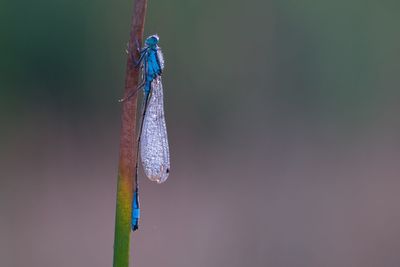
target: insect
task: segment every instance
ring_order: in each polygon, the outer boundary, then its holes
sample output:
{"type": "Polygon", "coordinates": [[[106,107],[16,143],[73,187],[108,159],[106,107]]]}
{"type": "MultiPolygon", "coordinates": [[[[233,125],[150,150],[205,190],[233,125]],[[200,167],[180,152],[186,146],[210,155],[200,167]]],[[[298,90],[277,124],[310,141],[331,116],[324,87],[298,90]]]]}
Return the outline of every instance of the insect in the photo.
{"type": "MultiPolygon", "coordinates": [[[[133,53],[129,52],[132,58],[132,62],[141,69],[141,84],[126,97],[120,100],[120,102],[130,98],[134,94],[143,87],[144,92],[141,122],[138,135],[138,146],[140,149],[140,155],[142,164],[145,174],[149,179],[158,183],[164,182],[168,177],[170,169],[170,162],[169,149],[166,126],[164,111],[163,90],[161,77],[164,66],[164,61],[161,49],[158,45],[160,38],[156,35],[151,35],[145,41],[145,46],[139,51],[140,55],[139,59],[135,60],[133,53]]],[[[138,187],[136,187],[133,198],[132,208],[132,230],[138,229],[138,222],[140,214],[138,195],[138,187]]],[[[136,166],[136,180],[137,178],[137,170],[138,166],[136,166]]]]}

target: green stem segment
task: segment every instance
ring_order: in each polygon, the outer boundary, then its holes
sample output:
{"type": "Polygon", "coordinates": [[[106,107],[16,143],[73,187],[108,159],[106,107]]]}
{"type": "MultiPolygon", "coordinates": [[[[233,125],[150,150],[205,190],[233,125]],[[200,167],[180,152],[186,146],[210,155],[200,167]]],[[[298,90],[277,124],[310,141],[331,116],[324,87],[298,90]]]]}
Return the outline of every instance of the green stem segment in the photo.
{"type": "MultiPolygon", "coordinates": [[[[122,122],[120,140],[119,169],[118,171],[117,194],[115,225],[114,250],[113,267],[129,267],[130,238],[131,228],[132,204],[133,190],[136,186],[136,178],[135,180],[136,171],[135,167],[137,162],[137,149],[138,151],[136,132],[137,94],[123,102],[122,113],[122,122]]],[[[142,43],[145,17],[147,4],[147,0],[136,0],[132,19],[129,43],[129,47],[133,48],[142,43]]],[[[126,71],[125,86],[125,90],[124,94],[127,95],[138,87],[139,75],[139,69],[135,68],[130,56],[128,55],[126,71]]],[[[136,53],[136,59],[140,55],[133,49],[131,50],[136,53]]]]}
{"type": "Polygon", "coordinates": [[[118,175],[118,183],[117,200],[116,213],[115,228],[114,251],[114,260],[113,267],[129,267],[130,236],[131,226],[131,215],[132,183],[128,181],[127,177],[124,178],[120,175],[118,175]]]}

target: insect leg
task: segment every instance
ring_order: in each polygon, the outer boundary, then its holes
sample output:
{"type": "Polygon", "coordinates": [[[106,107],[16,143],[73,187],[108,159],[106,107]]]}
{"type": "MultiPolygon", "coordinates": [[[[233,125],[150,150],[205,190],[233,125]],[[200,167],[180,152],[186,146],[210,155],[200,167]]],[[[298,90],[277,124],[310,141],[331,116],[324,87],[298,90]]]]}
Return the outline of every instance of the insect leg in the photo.
{"type": "Polygon", "coordinates": [[[127,100],[137,93],[145,84],[145,82],[142,82],[137,88],[131,91],[128,95],[129,96],[127,96],[123,98],[118,100],[118,102],[123,102],[127,100]]]}
{"type": "Polygon", "coordinates": [[[135,68],[139,67],[139,66],[143,60],[144,57],[148,49],[148,47],[141,49],[139,47],[138,41],[136,41],[136,49],[137,51],[140,55],[138,60],[135,59],[134,53],[132,53],[132,49],[130,47],[129,41],[127,44],[127,48],[125,51],[127,54],[131,56],[131,59],[135,68]]]}

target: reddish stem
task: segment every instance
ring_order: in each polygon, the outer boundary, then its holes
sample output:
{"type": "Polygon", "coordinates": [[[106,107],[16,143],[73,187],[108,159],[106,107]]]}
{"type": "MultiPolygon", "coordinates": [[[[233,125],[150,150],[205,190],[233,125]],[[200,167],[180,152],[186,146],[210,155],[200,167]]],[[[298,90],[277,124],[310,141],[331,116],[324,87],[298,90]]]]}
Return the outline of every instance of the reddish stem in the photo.
{"type": "MultiPolygon", "coordinates": [[[[117,201],[115,225],[114,254],[113,267],[128,267],[129,263],[130,231],[131,233],[131,217],[133,189],[136,187],[136,179],[134,179],[136,174],[135,168],[137,161],[137,141],[136,132],[137,93],[122,103],[122,124],[120,138],[120,147],[118,176],[117,195],[117,201]]],[[[147,5],[147,0],[136,0],[132,18],[129,43],[129,48],[136,48],[138,44],[142,44],[145,17],[147,5]]],[[[139,69],[134,66],[131,56],[128,55],[126,69],[125,88],[124,95],[128,95],[132,90],[136,90],[139,79],[139,69]]],[[[136,49],[132,49],[131,53],[136,53],[136,59],[139,55],[136,49]]]]}

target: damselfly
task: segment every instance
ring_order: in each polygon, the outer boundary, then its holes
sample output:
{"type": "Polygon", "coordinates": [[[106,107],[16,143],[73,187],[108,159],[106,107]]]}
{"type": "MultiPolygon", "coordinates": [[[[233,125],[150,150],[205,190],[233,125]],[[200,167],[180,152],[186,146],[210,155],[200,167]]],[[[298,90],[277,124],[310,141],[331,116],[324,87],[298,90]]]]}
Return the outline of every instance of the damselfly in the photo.
{"type": "MultiPolygon", "coordinates": [[[[140,50],[140,56],[139,60],[135,60],[132,52],[128,51],[132,57],[132,61],[136,67],[140,67],[141,71],[141,83],[136,90],[132,91],[129,95],[120,101],[124,101],[130,97],[143,87],[144,91],[144,95],[142,109],[143,109],[138,136],[138,146],[140,149],[141,162],[146,176],[151,180],[160,183],[164,182],[168,178],[170,167],[169,149],[164,112],[163,91],[161,76],[164,66],[164,61],[161,49],[158,45],[159,39],[158,35],[152,35],[146,39],[144,48],[140,50]]],[[[138,226],[139,213],[138,186],[135,190],[133,198],[132,223],[132,229],[136,230],[138,226]]],[[[136,167],[136,178],[137,180],[137,165],[136,167]]]]}

